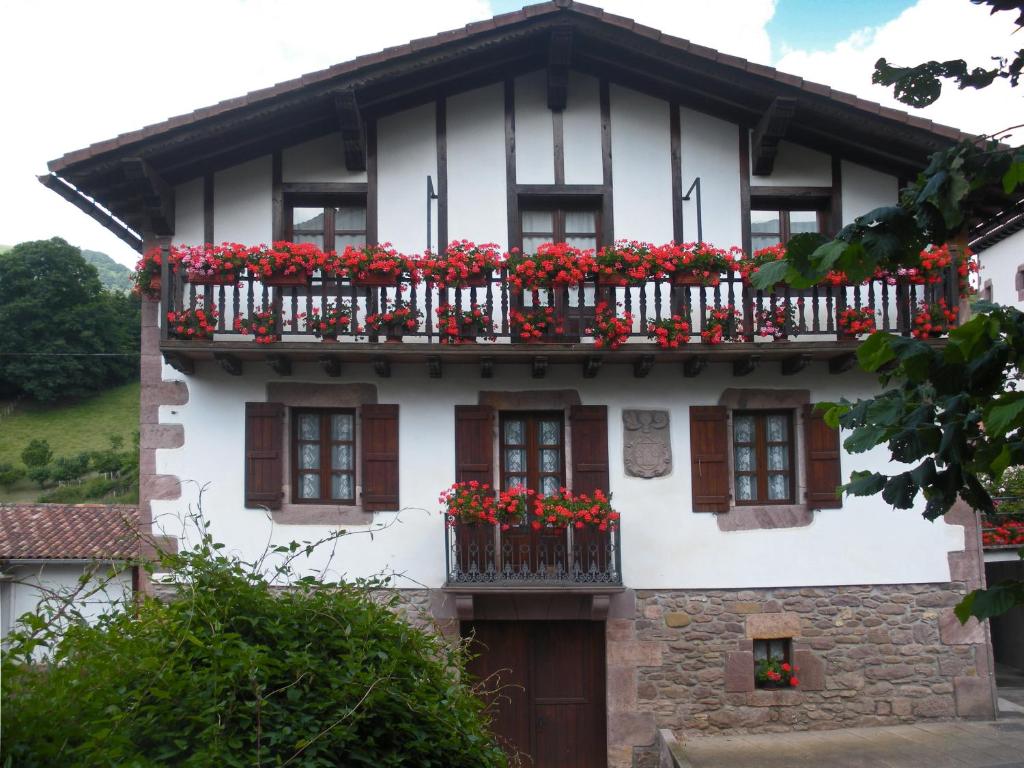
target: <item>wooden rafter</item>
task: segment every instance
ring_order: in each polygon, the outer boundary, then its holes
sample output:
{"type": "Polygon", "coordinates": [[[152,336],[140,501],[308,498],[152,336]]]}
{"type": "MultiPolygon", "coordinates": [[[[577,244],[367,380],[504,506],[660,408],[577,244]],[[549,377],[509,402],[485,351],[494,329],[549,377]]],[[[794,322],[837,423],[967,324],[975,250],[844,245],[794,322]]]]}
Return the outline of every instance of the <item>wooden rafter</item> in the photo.
{"type": "Polygon", "coordinates": [[[37,177],[41,184],[56,193],[88,215],[138,252],[142,253],[142,239],[125,224],[116,219],[114,215],[100,207],[88,197],[65,182],[55,174],[45,174],[37,177]]]}
{"type": "Polygon", "coordinates": [[[158,236],[169,236],[174,234],[175,208],[174,189],[144,160],[137,157],[122,158],[121,166],[125,181],[132,186],[140,202],[140,218],[144,224],[144,230],[158,236]]]}
{"type": "Polygon", "coordinates": [[[751,152],[753,175],[766,176],[772,173],[779,142],[784,138],[796,111],[797,99],[786,97],[776,97],[760,120],[751,137],[751,152]]]}
{"type": "Polygon", "coordinates": [[[365,124],[361,117],[359,108],[354,89],[349,88],[335,93],[334,102],[342,138],[345,164],[348,171],[366,171],[366,147],[365,124]]]}
{"type": "Polygon", "coordinates": [[[550,33],[547,61],[547,98],[548,108],[557,112],[563,111],[567,106],[569,67],[572,51],[572,28],[567,26],[554,28],[550,33]]]}

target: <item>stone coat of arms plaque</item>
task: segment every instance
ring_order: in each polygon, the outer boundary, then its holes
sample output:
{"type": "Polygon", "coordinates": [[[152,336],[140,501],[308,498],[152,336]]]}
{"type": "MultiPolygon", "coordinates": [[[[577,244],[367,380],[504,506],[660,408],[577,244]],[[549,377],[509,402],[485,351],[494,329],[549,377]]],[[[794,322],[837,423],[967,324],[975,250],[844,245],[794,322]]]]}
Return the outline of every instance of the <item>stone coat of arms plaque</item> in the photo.
{"type": "Polygon", "coordinates": [[[669,429],[669,412],[660,410],[623,410],[624,434],[624,463],[627,476],[650,478],[660,477],[670,473],[672,468],[672,459],[669,429]]]}

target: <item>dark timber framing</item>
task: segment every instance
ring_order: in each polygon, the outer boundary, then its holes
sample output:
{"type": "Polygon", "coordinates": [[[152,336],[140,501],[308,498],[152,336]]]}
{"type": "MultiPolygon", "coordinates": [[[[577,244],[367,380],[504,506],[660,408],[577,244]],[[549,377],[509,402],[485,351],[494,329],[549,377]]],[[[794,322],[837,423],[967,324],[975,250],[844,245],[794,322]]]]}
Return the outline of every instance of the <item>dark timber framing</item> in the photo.
{"type": "Polygon", "coordinates": [[[214,212],[215,174],[209,173],[204,175],[203,182],[203,233],[204,243],[210,244],[214,243],[215,234],[214,223],[215,225],[214,212]]]}
{"type": "Polygon", "coordinates": [[[842,160],[834,154],[831,158],[831,177],[832,185],[830,207],[830,211],[831,217],[829,234],[834,236],[841,230],[844,224],[843,220],[842,205],[842,160]]]}
{"type": "Polygon", "coordinates": [[[672,180],[672,199],[673,241],[682,242],[684,236],[683,231],[683,193],[681,147],[681,128],[680,105],[674,102],[670,102],[670,157],[672,180]]]}
{"type": "Polygon", "coordinates": [[[797,100],[793,98],[777,97],[771,103],[754,130],[751,138],[752,174],[759,176],[767,176],[772,174],[779,142],[784,138],[796,111],[797,100]]]}
{"type": "Polygon", "coordinates": [[[283,165],[282,152],[278,150],[272,153],[272,238],[276,241],[284,238],[285,224],[284,196],[283,185],[283,165]]]}
{"type": "Polygon", "coordinates": [[[518,194],[516,190],[517,171],[516,167],[515,106],[515,84],[513,79],[505,79],[504,84],[504,112],[507,212],[508,243],[510,248],[522,248],[522,242],[518,203],[518,194]]]}
{"type": "Polygon", "coordinates": [[[567,106],[569,71],[572,47],[572,26],[565,26],[553,29],[549,38],[547,68],[547,100],[548,108],[554,113],[561,113],[567,106]]]}
{"type": "Polygon", "coordinates": [[[169,236],[173,234],[175,218],[175,198],[174,191],[158,173],[142,158],[130,157],[122,160],[121,165],[124,178],[138,201],[141,230],[159,236],[169,236]]]}
{"type": "Polygon", "coordinates": [[[553,145],[554,181],[556,185],[565,185],[564,137],[564,125],[563,112],[559,111],[552,111],[553,145]]]}
{"type": "Polygon", "coordinates": [[[377,152],[377,125],[376,120],[366,120],[366,166],[367,178],[366,201],[366,237],[367,245],[377,245],[379,236],[378,227],[378,193],[379,195],[377,152]]]}
{"type": "Polygon", "coordinates": [[[345,165],[348,171],[366,171],[366,141],[365,126],[361,116],[354,88],[346,88],[336,93],[334,101],[342,140],[345,165]]]}
{"type": "Polygon", "coordinates": [[[437,99],[435,107],[437,183],[437,251],[441,254],[445,253],[448,242],[448,180],[447,157],[446,116],[446,98],[442,97],[437,99]]]}
{"type": "Polygon", "coordinates": [[[602,240],[607,245],[614,243],[614,224],[612,162],[611,122],[610,113],[610,88],[608,78],[601,78],[599,86],[602,156],[602,171],[604,191],[603,195],[602,240]]]}
{"type": "Polygon", "coordinates": [[[132,229],[112,212],[96,202],[55,173],[48,173],[37,177],[41,184],[59,195],[103,226],[139,253],[143,252],[143,239],[132,229]]]}
{"type": "Polygon", "coordinates": [[[751,208],[750,161],[750,154],[749,131],[745,126],[739,125],[739,156],[741,223],[741,245],[744,253],[751,253],[751,224],[750,220],[751,208]]]}

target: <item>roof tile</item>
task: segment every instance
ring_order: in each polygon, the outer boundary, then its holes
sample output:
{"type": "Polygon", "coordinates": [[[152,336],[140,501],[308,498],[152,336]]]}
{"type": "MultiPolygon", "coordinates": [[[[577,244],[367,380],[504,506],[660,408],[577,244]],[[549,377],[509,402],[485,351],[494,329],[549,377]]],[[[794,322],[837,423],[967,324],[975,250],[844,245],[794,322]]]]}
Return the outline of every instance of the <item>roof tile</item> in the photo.
{"type": "Polygon", "coordinates": [[[8,560],[71,559],[79,560],[102,559],[130,559],[140,555],[139,512],[137,507],[116,505],[0,504],[0,559],[8,560]]]}

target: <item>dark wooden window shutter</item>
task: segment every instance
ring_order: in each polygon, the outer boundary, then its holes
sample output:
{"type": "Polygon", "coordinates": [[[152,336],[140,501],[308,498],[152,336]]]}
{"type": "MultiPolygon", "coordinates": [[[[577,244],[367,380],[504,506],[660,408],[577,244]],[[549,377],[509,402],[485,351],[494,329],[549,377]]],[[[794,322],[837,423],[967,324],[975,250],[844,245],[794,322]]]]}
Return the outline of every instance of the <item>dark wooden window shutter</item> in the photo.
{"type": "Polygon", "coordinates": [[[476,481],[493,485],[494,481],[493,458],[494,452],[494,409],[490,406],[456,405],[455,410],[455,460],[456,482],[476,481]]]}
{"type": "Polygon", "coordinates": [[[399,406],[395,404],[368,404],[360,407],[362,454],[362,506],[366,511],[399,510],[399,447],[398,428],[399,406]]]}
{"type": "Polygon", "coordinates": [[[728,454],[730,446],[727,423],[727,409],[723,406],[691,406],[689,410],[690,424],[691,476],[693,512],[725,512],[729,511],[730,493],[728,454]]]}
{"type": "Polygon", "coordinates": [[[826,424],[822,414],[814,412],[814,404],[804,406],[804,445],[806,474],[806,493],[807,505],[812,508],[842,508],[842,497],[836,495],[836,490],[842,483],[840,434],[838,429],[834,429],[826,424]]]}
{"type": "Polygon", "coordinates": [[[609,491],[608,422],[606,405],[594,405],[592,406],[573,406],[571,412],[572,492],[592,494],[596,490],[609,491]]]}
{"type": "Polygon", "coordinates": [[[282,459],[284,406],[280,403],[256,402],[246,402],[245,407],[245,506],[249,508],[280,509],[283,493],[283,463],[282,459]]]}

